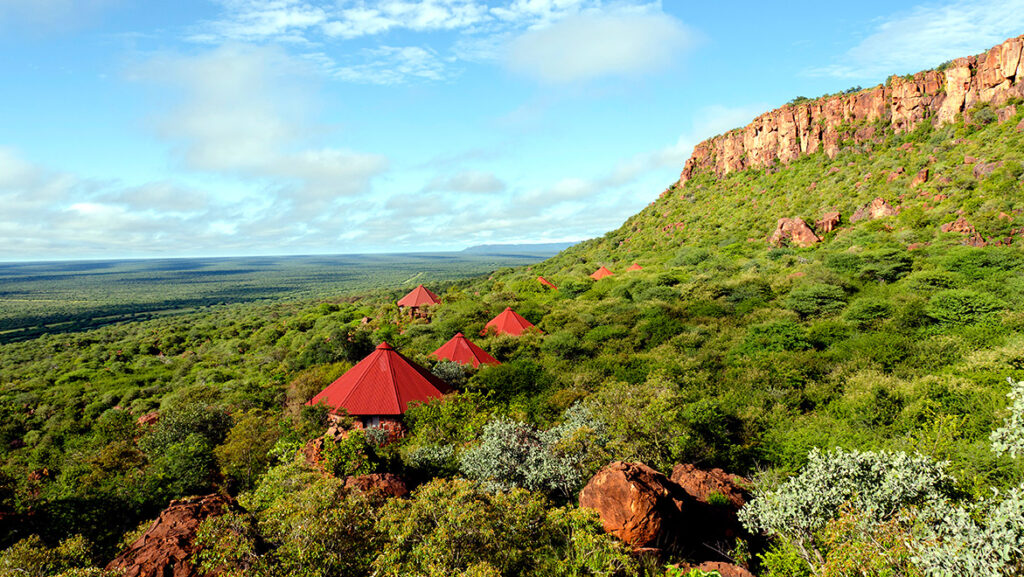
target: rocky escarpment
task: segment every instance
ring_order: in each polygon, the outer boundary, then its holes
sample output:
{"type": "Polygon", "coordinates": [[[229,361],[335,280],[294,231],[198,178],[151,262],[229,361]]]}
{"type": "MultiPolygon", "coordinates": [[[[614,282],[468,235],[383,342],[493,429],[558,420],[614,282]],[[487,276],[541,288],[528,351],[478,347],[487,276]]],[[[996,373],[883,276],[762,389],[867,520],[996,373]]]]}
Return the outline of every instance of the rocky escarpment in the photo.
{"type": "Polygon", "coordinates": [[[953,122],[958,115],[978,103],[990,103],[997,106],[1012,98],[1024,96],[1024,35],[1008,40],[980,55],[956,59],[941,69],[920,72],[910,77],[892,76],[885,86],[879,86],[851,94],[842,94],[782,107],[759,116],[747,126],[699,143],[685,165],[679,181],[680,187],[697,174],[711,172],[719,176],[749,168],[767,167],[779,162],[788,163],[801,156],[822,151],[831,158],[838,154],[842,140],[851,139],[858,143],[870,140],[886,126],[898,132],[913,130],[922,120],[932,119],[939,125],[953,122]]]}

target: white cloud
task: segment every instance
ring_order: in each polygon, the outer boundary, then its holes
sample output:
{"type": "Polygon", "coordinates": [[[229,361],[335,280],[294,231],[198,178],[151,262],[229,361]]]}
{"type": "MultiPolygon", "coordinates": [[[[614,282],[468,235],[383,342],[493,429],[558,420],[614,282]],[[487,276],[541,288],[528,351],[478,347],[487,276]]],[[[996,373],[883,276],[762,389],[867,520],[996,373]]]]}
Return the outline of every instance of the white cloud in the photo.
{"type": "Polygon", "coordinates": [[[493,193],[505,191],[506,183],[492,173],[471,170],[460,172],[450,176],[438,176],[430,180],[424,188],[423,192],[441,191],[475,193],[493,193]]]}
{"type": "Polygon", "coordinates": [[[685,48],[692,36],[681,24],[661,11],[660,3],[625,0],[609,4],[598,0],[515,0],[494,6],[480,0],[254,0],[220,0],[222,11],[215,20],[204,22],[192,30],[190,41],[215,44],[231,42],[294,44],[306,47],[305,58],[319,63],[322,70],[335,78],[356,83],[396,84],[413,80],[440,80],[448,77],[447,68],[457,61],[500,61],[504,55],[514,69],[546,80],[563,81],[611,74],[636,73],[657,69],[673,59],[675,51],[685,48]],[[452,38],[441,38],[444,48],[415,45],[396,47],[381,41],[371,48],[345,49],[346,41],[379,37],[398,31],[421,33],[455,32],[452,38]]]}
{"type": "Polygon", "coordinates": [[[339,10],[333,19],[323,27],[324,32],[331,37],[351,38],[382,33],[398,28],[421,32],[464,28],[478,24],[488,19],[487,9],[485,4],[471,0],[429,0],[421,2],[412,2],[391,0],[372,4],[361,1],[352,6],[339,10]]]}
{"type": "Polygon", "coordinates": [[[877,79],[888,75],[909,73],[933,67],[944,61],[982,51],[1020,33],[1024,26],[1024,0],[974,0],[937,4],[921,4],[904,13],[897,14],[877,25],[873,32],[857,45],[847,51],[840,61],[830,66],[808,70],[811,75],[877,79]]]}
{"type": "Polygon", "coordinates": [[[157,58],[145,64],[143,77],[169,83],[180,93],[178,101],[158,123],[160,134],[175,144],[186,168],[248,178],[267,179],[278,193],[290,197],[276,199],[312,202],[321,208],[335,197],[357,195],[368,191],[372,179],[387,169],[388,161],[384,156],[313,145],[310,137],[320,131],[308,112],[316,107],[315,89],[303,64],[273,48],[238,45],[229,45],[195,57],[174,56],[157,58]]]}
{"type": "Polygon", "coordinates": [[[330,76],[350,82],[385,85],[401,84],[412,79],[441,80],[445,75],[445,62],[436,52],[430,49],[414,46],[397,47],[393,46],[381,46],[376,48],[361,51],[357,56],[363,62],[354,64],[340,65],[331,57],[323,53],[308,55],[307,58],[318,63],[321,68],[330,76]]]}
{"type": "Polygon", "coordinates": [[[637,75],[660,69],[668,65],[693,43],[693,35],[677,20],[663,13],[637,14],[629,12],[618,14],[585,14],[566,18],[548,27],[527,32],[511,42],[506,64],[515,72],[550,83],[583,81],[606,76],[637,75]]]}

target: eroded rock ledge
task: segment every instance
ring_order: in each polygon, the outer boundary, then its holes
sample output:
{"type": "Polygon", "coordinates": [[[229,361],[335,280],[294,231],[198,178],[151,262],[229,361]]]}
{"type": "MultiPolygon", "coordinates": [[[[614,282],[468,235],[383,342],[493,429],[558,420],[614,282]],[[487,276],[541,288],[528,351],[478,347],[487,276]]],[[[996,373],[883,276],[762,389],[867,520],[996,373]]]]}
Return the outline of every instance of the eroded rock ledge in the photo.
{"type": "Polygon", "coordinates": [[[939,126],[953,122],[957,115],[979,102],[999,105],[1014,97],[1024,97],[1024,35],[1008,40],[982,54],[956,59],[940,70],[922,71],[910,77],[892,76],[886,86],[879,86],[848,95],[842,94],[782,107],[761,115],[748,125],[699,143],[685,165],[679,181],[680,187],[698,173],[711,172],[719,176],[748,168],[767,167],[779,162],[786,164],[801,156],[822,150],[831,158],[837,154],[842,140],[850,138],[859,143],[871,140],[879,129],[887,126],[898,132],[913,130],[923,119],[932,118],[939,126]]]}

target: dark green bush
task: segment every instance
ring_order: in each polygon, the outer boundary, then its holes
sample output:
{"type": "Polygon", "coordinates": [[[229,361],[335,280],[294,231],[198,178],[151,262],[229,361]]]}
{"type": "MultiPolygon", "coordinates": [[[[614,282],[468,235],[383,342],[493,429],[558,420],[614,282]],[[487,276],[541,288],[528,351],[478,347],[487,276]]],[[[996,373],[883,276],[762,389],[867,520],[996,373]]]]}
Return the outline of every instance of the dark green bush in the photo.
{"type": "Polygon", "coordinates": [[[965,325],[972,324],[993,316],[1004,308],[1004,304],[988,294],[966,289],[944,291],[937,293],[931,298],[927,307],[927,314],[938,323],[949,325],[965,325]]]}
{"type": "Polygon", "coordinates": [[[835,314],[842,310],[846,304],[846,295],[842,288],[833,285],[823,284],[815,284],[798,287],[792,290],[785,300],[785,306],[803,317],[825,316],[835,314]]]}

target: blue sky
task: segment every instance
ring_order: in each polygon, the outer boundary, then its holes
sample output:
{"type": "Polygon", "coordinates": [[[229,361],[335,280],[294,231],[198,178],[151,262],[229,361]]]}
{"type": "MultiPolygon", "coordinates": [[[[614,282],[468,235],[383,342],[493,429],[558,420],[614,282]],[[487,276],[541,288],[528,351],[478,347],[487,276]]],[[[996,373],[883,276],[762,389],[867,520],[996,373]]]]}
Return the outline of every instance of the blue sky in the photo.
{"type": "Polygon", "coordinates": [[[589,0],[430,1],[290,0],[0,0],[0,261],[58,259],[455,250],[481,243],[574,240],[601,235],[653,200],[679,173],[694,144],[798,96],[811,96],[883,82],[887,75],[909,73],[982,50],[1024,32],[1024,0],[923,3],[867,0],[858,3],[798,2],[604,2],[589,0]]]}

